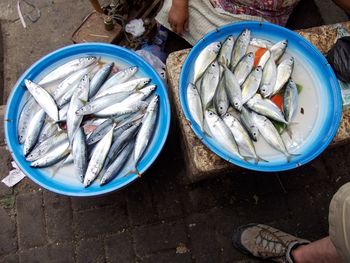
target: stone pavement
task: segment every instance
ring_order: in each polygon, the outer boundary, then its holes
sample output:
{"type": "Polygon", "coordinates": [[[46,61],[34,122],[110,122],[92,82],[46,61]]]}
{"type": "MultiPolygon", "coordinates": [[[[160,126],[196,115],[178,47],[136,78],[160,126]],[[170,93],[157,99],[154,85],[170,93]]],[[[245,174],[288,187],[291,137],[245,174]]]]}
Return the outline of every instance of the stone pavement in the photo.
{"type": "MultiPolygon", "coordinates": [[[[12,189],[0,183],[0,262],[175,262],[259,262],[232,249],[231,236],[235,228],[241,224],[256,222],[267,223],[299,236],[313,240],[327,235],[328,227],[327,219],[329,203],[333,194],[344,183],[350,181],[350,171],[348,167],[350,156],[347,146],[327,150],[319,157],[309,164],[289,172],[277,173],[260,173],[248,171],[237,174],[227,175],[188,186],[183,182],[184,168],[183,158],[177,138],[178,130],[173,124],[166,146],[153,167],[139,180],[121,191],[101,197],[91,198],[70,198],[48,192],[26,178],[12,189]]],[[[69,43],[69,38],[74,28],[91,9],[83,0],[76,1],[62,0],[35,1],[42,4],[42,18],[35,24],[30,24],[27,30],[22,29],[14,12],[15,0],[1,0],[0,4],[2,29],[4,42],[5,98],[19,75],[34,61],[48,52],[69,43]]],[[[3,132],[3,117],[0,116],[0,179],[7,175],[11,166],[11,159],[4,143],[3,132]]]]}

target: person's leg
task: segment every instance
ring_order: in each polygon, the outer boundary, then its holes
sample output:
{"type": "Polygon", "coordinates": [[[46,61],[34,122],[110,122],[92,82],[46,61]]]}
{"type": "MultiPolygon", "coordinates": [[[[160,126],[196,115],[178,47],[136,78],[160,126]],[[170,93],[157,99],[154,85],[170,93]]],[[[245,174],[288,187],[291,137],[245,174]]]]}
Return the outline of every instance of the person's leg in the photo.
{"type": "Polygon", "coordinates": [[[330,204],[329,213],[329,233],[330,239],[334,245],[338,253],[344,262],[350,262],[350,182],[341,187],[333,197],[330,204]]]}
{"type": "Polygon", "coordinates": [[[316,262],[320,263],[325,262],[338,263],[342,262],[340,257],[337,252],[337,251],[329,237],[324,238],[316,241],[306,245],[302,245],[294,249],[291,253],[295,263],[312,263],[316,262]]]}

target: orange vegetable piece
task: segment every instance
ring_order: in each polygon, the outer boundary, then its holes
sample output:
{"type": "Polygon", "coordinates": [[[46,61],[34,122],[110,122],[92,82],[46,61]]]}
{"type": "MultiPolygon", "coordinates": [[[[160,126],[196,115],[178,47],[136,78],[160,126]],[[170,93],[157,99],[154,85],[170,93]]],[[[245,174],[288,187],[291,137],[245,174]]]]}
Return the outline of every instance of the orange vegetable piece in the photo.
{"type": "Polygon", "coordinates": [[[260,59],[264,53],[265,53],[267,49],[265,48],[259,48],[255,53],[254,63],[254,67],[256,67],[260,60],[260,59]]]}
{"type": "Polygon", "coordinates": [[[280,109],[281,111],[283,108],[283,99],[282,95],[278,94],[275,95],[271,97],[271,101],[277,105],[280,109]]]}

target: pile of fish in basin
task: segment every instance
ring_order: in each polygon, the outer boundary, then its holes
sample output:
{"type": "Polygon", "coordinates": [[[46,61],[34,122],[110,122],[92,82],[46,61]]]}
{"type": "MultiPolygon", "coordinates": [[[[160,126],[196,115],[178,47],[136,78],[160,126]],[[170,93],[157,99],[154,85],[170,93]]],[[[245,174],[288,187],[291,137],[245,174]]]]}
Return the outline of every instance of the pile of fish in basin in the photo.
{"type": "MultiPolygon", "coordinates": [[[[237,36],[229,35],[224,40],[210,43],[202,49],[193,64],[193,72],[188,85],[186,94],[187,104],[192,118],[203,134],[209,137],[218,143],[220,147],[242,160],[256,164],[269,162],[269,154],[276,152],[284,155],[286,163],[290,162],[293,157],[298,156],[299,152],[292,152],[294,136],[300,142],[303,130],[296,119],[296,115],[305,115],[304,106],[299,105],[303,96],[304,103],[308,100],[312,104],[312,97],[316,97],[312,88],[305,69],[300,62],[296,68],[296,60],[288,51],[288,38],[275,42],[266,39],[256,38],[250,30],[244,29],[237,36]],[[304,91],[303,86],[307,82],[308,90],[304,91]],[[296,77],[304,83],[299,83],[293,79],[296,77]]],[[[308,116],[315,115],[316,107],[308,109],[308,116]]],[[[314,120],[310,119],[311,126],[314,120]]]]}
{"type": "Polygon", "coordinates": [[[121,65],[119,61],[112,61],[108,58],[88,55],[71,59],[52,69],[38,81],[25,78],[26,93],[22,100],[23,105],[18,120],[18,142],[23,145],[23,154],[31,167],[40,168],[48,167],[48,176],[55,177],[60,170],[72,165],[75,167],[66,170],[75,181],[80,181],[82,186],[88,187],[95,181],[102,187],[115,178],[121,178],[132,173],[138,173],[137,166],[140,159],[148,147],[154,132],[159,109],[160,97],[153,93],[157,88],[149,77],[138,77],[138,67],[121,65]]]}

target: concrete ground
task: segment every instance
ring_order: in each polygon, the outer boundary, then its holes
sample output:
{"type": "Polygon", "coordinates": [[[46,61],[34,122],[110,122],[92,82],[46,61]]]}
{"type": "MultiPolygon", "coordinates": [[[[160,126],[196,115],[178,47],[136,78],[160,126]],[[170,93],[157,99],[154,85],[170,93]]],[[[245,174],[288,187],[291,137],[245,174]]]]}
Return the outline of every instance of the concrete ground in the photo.
{"type": "MultiPolygon", "coordinates": [[[[12,189],[0,183],[0,262],[260,262],[240,253],[232,247],[231,238],[234,229],[240,225],[252,222],[267,223],[296,235],[312,240],[326,236],[328,231],[328,207],[332,196],[340,186],[350,180],[350,173],[348,166],[350,155],[347,146],[327,150],[311,163],[292,171],[280,173],[260,173],[247,171],[220,177],[192,185],[183,184],[184,164],[177,136],[179,134],[173,125],[164,149],[154,166],[139,180],[121,191],[97,198],[71,198],[53,194],[32,183],[29,179],[25,179],[12,189]]],[[[0,17],[2,29],[3,51],[4,83],[0,83],[4,97],[4,104],[13,84],[29,65],[45,54],[60,47],[70,44],[70,35],[91,9],[86,1],[52,0],[34,1],[40,6],[42,17],[36,24],[28,23],[28,29],[22,29],[17,17],[14,0],[1,0],[0,5],[0,17]]],[[[0,178],[5,177],[9,173],[11,159],[4,143],[3,128],[0,130],[0,178]]],[[[346,19],[338,10],[338,14],[328,18],[331,23],[346,19]]],[[[326,21],[323,12],[309,23],[326,21]]],[[[300,22],[294,22],[294,27],[298,27],[300,22]]]]}

